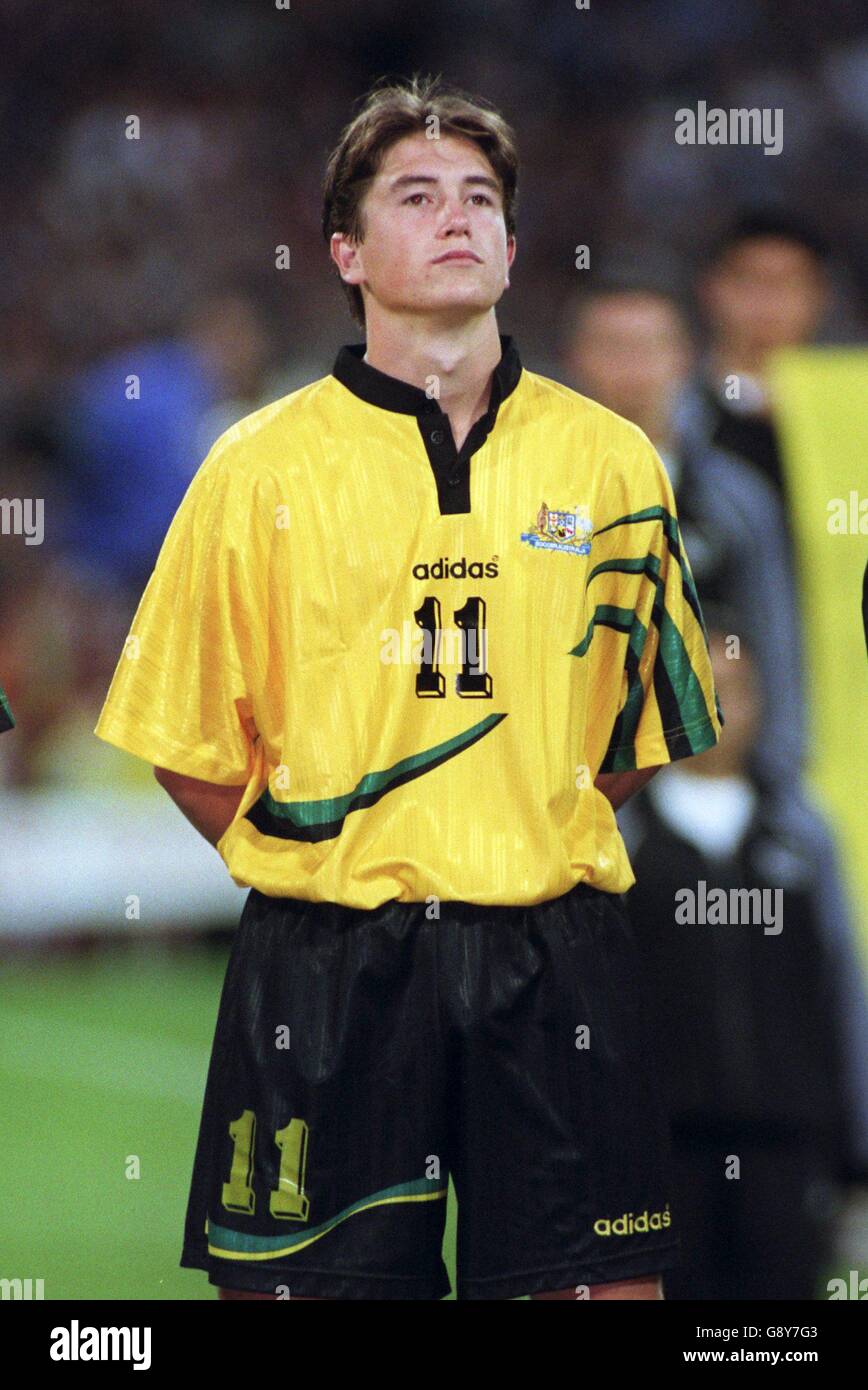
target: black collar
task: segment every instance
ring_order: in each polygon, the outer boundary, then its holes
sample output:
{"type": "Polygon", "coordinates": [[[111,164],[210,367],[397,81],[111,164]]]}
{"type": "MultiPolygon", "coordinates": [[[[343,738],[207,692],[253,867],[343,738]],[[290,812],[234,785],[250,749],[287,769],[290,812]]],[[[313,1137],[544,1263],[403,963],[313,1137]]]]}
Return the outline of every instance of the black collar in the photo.
{"type": "MultiPolygon", "coordinates": [[[[366,343],[343,345],[338,354],[331,374],[354,394],[367,402],[383,409],[416,416],[441,411],[438,400],[428,396],[423,389],[385,373],[363,361],[366,343]]],[[[516,388],[523,368],[512,336],[500,334],[502,356],[493,373],[491,396],[488,414],[495,413],[503,400],[516,388]]]]}

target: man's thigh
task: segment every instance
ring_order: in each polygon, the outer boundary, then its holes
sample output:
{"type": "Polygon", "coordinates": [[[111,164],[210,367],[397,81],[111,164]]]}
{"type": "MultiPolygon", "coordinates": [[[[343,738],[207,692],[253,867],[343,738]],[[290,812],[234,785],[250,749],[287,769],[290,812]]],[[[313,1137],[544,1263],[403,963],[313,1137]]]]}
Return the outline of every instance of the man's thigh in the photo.
{"type": "Polygon", "coordinates": [[[678,1243],[670,1203],[671,1146],[650,1041],[640,959],[632,927],[619,898],[585,889],[517,913],[489,914],[463,934],[442,921],[439,949],[441,987],[448,997],[454,1098],[452,1171],[458,1202],[458,1299],[507,1299],[536,1294],[601,1298],[659,1298],[658,1277],[678,1261],[678,1243]]]}
{"type": "Polygon", "coordinates": [[[339,1299],[442,1298],[450,1290],[441,1250],[447,1191],[445,1087],[438,1042],[433,923],[424,919],[424,904],[398,904],[373,914],[259,896],[242,918],[221,999],[188,1207],[182,1266],[205,1269],[212,1284],[233,1294],[339,1299]],[[429,1161],[430,1154],[443,1157],[442,1172],[429,1161]]]}

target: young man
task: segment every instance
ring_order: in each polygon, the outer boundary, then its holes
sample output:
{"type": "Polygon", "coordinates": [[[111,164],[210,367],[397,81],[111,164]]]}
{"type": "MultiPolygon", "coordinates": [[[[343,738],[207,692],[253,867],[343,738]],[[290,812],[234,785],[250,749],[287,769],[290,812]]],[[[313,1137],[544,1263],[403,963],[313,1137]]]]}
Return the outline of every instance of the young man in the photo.
{"type": "Polygon", "coordinates": [[[814,229],[785,212],[760,208],[743,210],[723,232],[698,283],[698,293],[711,337],[711,346],[696,383],[695,424],[713,444],[747,459],[787,500],[778,435],[772,416],[766,378],[769,357],[777,350],[810,344],[820,327],[831,300],[830,247],[814,229]],[[732,395],[736,380],[740,393],[732,395]]]}
{"type": "Polygon", "coordinates": [[[516,155],[511,130],[494,110],[417,79],[374,91],[331,155],[325,181],[323,230],[367,342],[341,348],[331,374],[238,423],[211,450],[173,522],[138,612],[96,732],[154,763],[158,779],[250,892],[235,941],[220,1004],[180,1263],[205,1270],[226,1296],[437,1299],[450,1291],[441,1248],[449,1173],[458,1196],[458,1298],[661,1298],[659,1275],[678,1258],[667,1189],[667,1134],[645,1038],[636,948],[620,896],[634,881],[613,810],[662,764],[713,745],[721,732],[704,631],[664,468],[642,431],[563,386],[522,369],[515,342],[498,334],[495,312],[515,254],[516,155]]]}

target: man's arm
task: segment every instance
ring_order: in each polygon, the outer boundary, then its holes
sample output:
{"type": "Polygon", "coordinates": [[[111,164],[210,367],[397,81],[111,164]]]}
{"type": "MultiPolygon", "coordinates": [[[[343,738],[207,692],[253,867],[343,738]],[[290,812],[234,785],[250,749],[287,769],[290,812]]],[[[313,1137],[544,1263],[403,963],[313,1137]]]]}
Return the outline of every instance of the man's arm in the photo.
{"type": "Polygon", "coordinates": [[[215,847],[231,823],[245,790],[245,786],[229,786],[214,784],[176,773],[155,765],[154,774],[156,779],[199,833],[215,847]]]}
{"type": "MultiPolygon", "coordinates": [[[[244,792],[244,786],[223,786],[185,776],[156,766],[154,772],[156,778],[194,827],[215,847],[231,823],[244,792]]],[[[607,798],[616,811],[660,770],[659,766],[634,771],[598,775],[594,784],[607,798]]]]}
{"type": "Polygon", "coordinates": [[[628,799],[642,788],[660,769],[660,765],[638,770],[619,773],[599,774],[595,780],[594,786],[603,792],[615,810],[619,809],[628,799]]]}

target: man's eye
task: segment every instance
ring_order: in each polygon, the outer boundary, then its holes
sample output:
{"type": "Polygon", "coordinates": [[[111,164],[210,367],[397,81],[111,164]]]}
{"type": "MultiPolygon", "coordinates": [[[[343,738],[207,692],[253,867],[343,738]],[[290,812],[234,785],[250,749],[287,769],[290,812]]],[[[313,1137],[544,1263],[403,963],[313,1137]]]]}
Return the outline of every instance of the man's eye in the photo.
{"type": "Polygon", "coordinates": [[[481,193],[477,193],[471,196],[475,198],[482,198],[484,202],[490,205],[493,205],[492,200],[488,195],[481,193]]]}
{"type": "Polygon", "coordinates": [[[420,192],[417,192],[405,198],[404,202],[411,202],[417,198],[424,198],[428,195],[420,192]]]}

